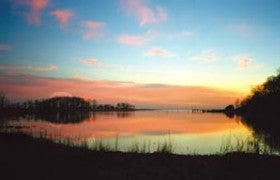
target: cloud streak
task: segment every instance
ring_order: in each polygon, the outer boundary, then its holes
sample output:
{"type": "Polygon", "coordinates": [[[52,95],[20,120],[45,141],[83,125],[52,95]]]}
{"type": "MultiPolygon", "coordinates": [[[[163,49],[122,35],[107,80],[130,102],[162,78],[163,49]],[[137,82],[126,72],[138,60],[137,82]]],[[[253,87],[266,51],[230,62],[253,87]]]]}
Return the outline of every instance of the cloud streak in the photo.
{"type": "Polygon", "coordinates": [[[87,40],[101,38],[103,35],[102,29],[105,25],[105,23],[93,21],[86,21],[82,22],[82,25],[84,29],[82,32],[83,36],[84,39],[87,40]]]}
{"type": "Polygon", "coordinates": [[[137,47],[141,47],[147,43],[148,42],[160,36],[160,33],[150,30],[146,32],[146,33],[138,35],[125,34],[119,35],[116,39],[116,41],[120,44],[128,46],[137,47]]]}
{"type": "Polygon", "coordinates": [[[165,49],[158,47],[152,47],[152,48],[148,50],[145,54],[147,56],[168,56],[172,55],[171,52],[165,49]]]}
{"type": "Polygon", "coordinates": [[[11,1],[13,2],[17,5],[21,6],[25,6],[29,8],[29,10],[26,14],[26,16],[28,23],[38,25],[42,24],[41,23],[42,10],[49,4],[49,0],[15,0],[11,1]]]}
{"type": "Polygon", "coordinates": [[[41,67],[27,66],[23,66],[7,65],[0,65],[0,70],[28,70],[42,72],[52,71],[56,71],[58,69],[57,66],[53,65],[46,67],[41,67]]]}
{"type": "Polygon", "coordinates": [[[54,10],[56,11],[52,11],[51,14],[51,15],[55,17],[55,18],[59,23],[61,28],[65,28],[67,26],[70,19],[70,18],[74,16],[73,12],[69,10],[54,10]]]}
{"type": "Polygon", "coordinates": [[[117,42],[120,44],[128,46],[139,47],[143,46],[144,44],[147,40],[144,36],[136,35],[129,35],[123,34],[125,35],[119,35],[121,36],[117,37],[117,42]]]}
{"type": "Polygon", "coordinates": [[[159,23],[167,19],[168,15],[167,13],[162,7],[158,6],[157,6],[153,9],[148,6],[146,0],[121,0],[121,5],[124,11],[129,14],[134,16],[139,19],[140,23],[140,26],[143,26],[149,24],[154,24],[159,23]]]}
{"type": "Polygon", "coordinates": [[[94,66],[102,66],[103,64],[103,63],[96,59],[84,59],[80,61],[82,62],[89,65],[94,66]]]}

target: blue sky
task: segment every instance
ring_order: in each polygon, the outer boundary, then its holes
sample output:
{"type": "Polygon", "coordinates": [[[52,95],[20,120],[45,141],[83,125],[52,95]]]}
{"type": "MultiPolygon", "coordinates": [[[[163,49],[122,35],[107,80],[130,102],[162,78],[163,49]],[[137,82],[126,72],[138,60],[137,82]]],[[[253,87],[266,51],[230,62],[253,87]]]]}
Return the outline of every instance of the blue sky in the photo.
{"type": "Polygon", "coordinates": [[[274,74],[279,67],[280,37],[280,2],[276,0],[186,0],[83,0],[79,1],[61,0],[1,0],[0,5],[0,72],[4,74],[12,72],[14,73],[29,74],[40,77],[59,78],[72,78],[89,79],[102,81],[131,82],[139,84],[162,84],[180,86],[203,86],[217,89],[230,90],[243,93],[248,93],[252,87],[264,81],[267,76],[274,74]]]}

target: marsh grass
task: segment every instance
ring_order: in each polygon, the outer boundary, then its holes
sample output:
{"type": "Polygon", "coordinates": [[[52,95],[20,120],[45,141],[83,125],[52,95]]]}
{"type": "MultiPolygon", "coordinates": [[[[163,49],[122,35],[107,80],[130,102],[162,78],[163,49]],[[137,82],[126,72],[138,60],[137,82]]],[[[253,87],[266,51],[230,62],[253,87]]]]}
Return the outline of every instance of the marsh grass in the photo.
{"type": "MultiPolygon", "coordinates": [[[[110,141],[102,139],[85,139],[69,137],[66,138],[59,134],[57,135],[48,134],[46,130],[40,128],[39,132],[31,128],[27,130],[23,128],[19,129],[18,128],[10,129],[12,128],[1,129],[1,132],[8,133],[23,133],[28,135],[37,139],[48,139],[53,141],[54,143],[61,144],[72,147],[79,147],[86,150],[105,152],[121,151],[125,152],[138,153],[161,153],[170,154],[175,153],[175,142],[172,138],[170,133],[164,137],[164,139],[160,141],[153,141],[149,139],[135,140],[130,143],[132,144],[126,143],[125,146],[119,141],[121,140],[118,134],[116,135],[115,139],[111,139],[110,141]]],[[[259,154],[276,154],[280,155],[279,149],[273,149],[263,141],[265,137],[252,137],[242,138],[231,135],[224,138],[221,143],[220,147],[216,154],[221,155],[233,152],[243,152],[259,154]]],[[[183,154],[190,155],[197,155],[200,153],[197,151],[187,151],[183,154]]]]}
{"type": "Polygon", "coordinates": [[[264,137],[248,137],[244,140],[243,140],[240,138],[232,136],[227,136],[222,142],[220,147],[220,151],[216,154],[226,154],[232,152],[244,152],[258,154],[279,154],[279,152],[273,150],[270,146],[265,144],[264,141],[264,137]]]}
{"type": "MultiPolygon", "coordinates": [[[[83,149],[86,149],[94,151],[107,152],[123,151],[124,148],[120,148],[119,139],[119,135],[117,135],[112,143],[105,141],[101,138],[102,139],[94,139],[82,140],[80,139],[74,140],[70,138],[64,138],[60,136],[55,137],[51,135],[47,135],[47,132],[43,130],[40,130],[39,133],[35,133],[31,130],[28,135],[40,139],[50,139],[56,143],[66,145],[72,147],[77,146],[83,149]]],[[[226,137],[222,140],[219,152],[215,153],[221,155],[233,152],[243,152],[259,154],[272,154],[273,150],[267,145],[263,143],[260,137],[257,138],[253,137],[248,137],[245,139],[231,135],[226,137]]],[[[152,142],[151,140],[145,140],[139,141],[135,139],[131,144],[127,146],[124,151],[134,153],[157,153],[172,154],[175,150],[174,141],[169,132],[168,136],[163,139],[163,141],[152,142]]],[[[197,152],[191,153],[186,152],[186,154],[195,155],[199,154],[197,152]]]]}
{"type": "Polygon", "coordinates": [[[174,142],[171,138],[171,136],[169,132],[168,134],[168,139],[164,139],[166,140],[162,143],[158,143],[158,146],[156,152],[162,153],[166,153],[169,154],[174,153],[175,145],[174,147],[174,142]]]}
{"type": "MultiPolygon", "coordinates": [[[[138,153],[164,153],[169,154],[174,153],[174,143],[171,138],[171,135],[169,134],[168,138],[163,141],[153,142],[150,140],[145,140],[139,141],[135,140],[129,145],[127,145],[125,152],[138,153]]],[[[120,149],[124,149],[125,148],[120,148],[119,140],[119,136],[116,136],[114,143],[110,143],[103,140],[104,139],[83,140],[78,141],[78,143],[75,143],[69,138],[64,139],[58,138],[55,142],[64,144],[68,146],[76,146],[80,147],[84,149],[88,149],[94,151],[112,152],[119,151],[123,151],[120,149]]],[[[43,138],[44,140],[44,136],[40,136],[39,138],[43,138]]]]}

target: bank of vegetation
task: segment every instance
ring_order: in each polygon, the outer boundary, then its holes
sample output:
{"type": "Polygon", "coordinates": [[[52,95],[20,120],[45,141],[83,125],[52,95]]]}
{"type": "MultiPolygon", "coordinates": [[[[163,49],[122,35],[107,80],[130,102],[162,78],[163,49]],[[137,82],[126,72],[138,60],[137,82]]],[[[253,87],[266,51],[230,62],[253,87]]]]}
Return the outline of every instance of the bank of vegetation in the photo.
{"type": "Polygon", "coordinates": [[[19,103],[15,103],[9,102],[4,93],[0,93],[0,111],[12,111],[35,112],[45,112],[68,111],[131,111],[135,110],[135,106],[128,103],[117,103],[115,106],[110,104],[98,104],[96,100],[86,100],[82,98],[78,97],[56,97],[40,100],[31,100],[19,103]]]}
{"type": "Polygon", "coordinates": [[[230,153],[223,155],[191,155],[187,156],[170,154],[165,152],[158,152],[150,154],[136,153],[109,152],[100,150],[94,151],[83,148],[66,146],[62,144],[57,144],[45,139],[36,139],[20,134],[0,134],[0,157],[1,179],[53,179],[51,180],[60,179],[112,179],[116,180],[137,179],[197,179],[227,179],[231,180],[242,179],[278,179],[279,173],[280,160],[279,156],[272,156],[247,153],[230,153]]]}

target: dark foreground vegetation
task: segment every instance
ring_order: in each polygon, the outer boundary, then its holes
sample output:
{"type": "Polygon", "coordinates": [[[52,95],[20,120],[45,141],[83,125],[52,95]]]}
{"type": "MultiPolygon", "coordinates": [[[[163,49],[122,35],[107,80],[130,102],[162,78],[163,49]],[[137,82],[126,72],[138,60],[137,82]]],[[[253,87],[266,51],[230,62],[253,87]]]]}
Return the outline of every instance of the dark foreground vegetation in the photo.
{"type": "Polygon", "coordinates": [[[276,156],[240,153],[231,153],[223,155],[198,155],[188,156],[160,153],[147,154],[115,152],[93,151],[76,147],[71,147],[60,144],[56,144],[48,140],[40,139],[34,139],[28,136],[21,134],[2,134],[0,136],[0,159],[1,179],[30,179],[53,179],[51,180],[60,179],[122,179],[194,179],[276,179],[279,177],[280,157],[276,156]]]}

